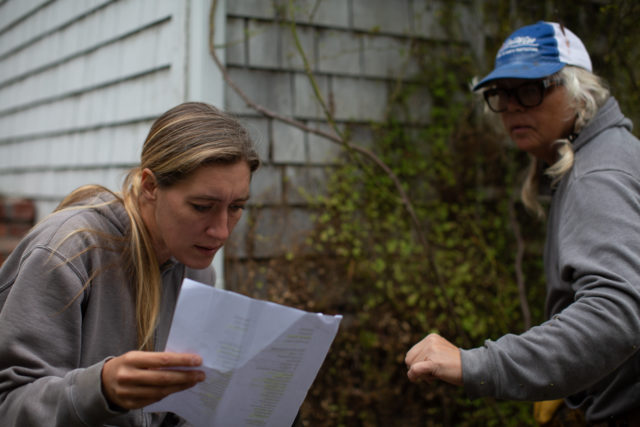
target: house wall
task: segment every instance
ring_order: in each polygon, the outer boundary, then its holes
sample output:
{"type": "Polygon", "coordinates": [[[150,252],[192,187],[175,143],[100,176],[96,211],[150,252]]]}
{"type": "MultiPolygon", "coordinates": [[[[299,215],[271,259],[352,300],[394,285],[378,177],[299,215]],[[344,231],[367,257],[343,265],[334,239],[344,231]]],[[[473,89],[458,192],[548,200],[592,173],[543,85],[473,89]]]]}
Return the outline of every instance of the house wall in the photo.
{"type": "MultiPolygon", "coordinates": [[[[393,0],[297,0],[295,4],[294,20],[297,35],[321,94],[341,131],[349,133],[354,143],[369,147],[373,137],[370,122],[382,120],[387,112],[389,98],[400,78],[409,84],[418,70],[417,59],[409,54],[414,46],[421,45],[427,49],[440,49],[452,43],[468,45],[470,52],[479,55],[483,48],[483,33],[477,26],[476,1],[393,0]],[[443,29],[442,18],[445,11],[450,12],[449,27],[443,29]]],[[[264,261],[293,252],[303,243],[312,224],[311,210],[304,195],[324,192],[327,169],[343,151],[338,144],[277,120],[267,118],[249,107],[230,86],[226,86],[225,103],[227,109],[242,118],[256,136],[265,165],[254,176],[252,204],[226,246],[227,275],[239,281],[248,274],[243,261],[264,261]]],[[[288,1],[241,0],[227,2],[226,35],[226,65],[230,77],[251,99],[265,108],[300,121],[309,127],[330,130],[321,105],[316,99],[291,30],[291,16],[286,14],[288,1]]],[[[408,124],[425,123],[431,110],[427,87],[415,91],[408,101],[412,117],[405,117],[408,124]]]]}
{"type": "MultiPolygon", "coordinates": [[[[312,222],[304,194],[323,192],[327,169],[342,152],[338,145],[305,131],[265,117],[248,107],[224,81],[208,50],[210,0],[0,0],[0,195],[32,199],[39,219],[48,214],[69,191],[83,184],[96,183],[117,190],[126,171],[138,162],[141,145],[153,120],[168,108],[188,100],[200,100],[224,107],[247,125],[265,162],[252,181],[252,202],[225,250],[231,273],[241,271],[244,260],[278,257],[302,242],[312,222]]],[[[409,82],[418,65],[408,53],[413,43],[422,43],[437,48],[448,43],[466,43],[479,53],[483,39],[474,24],[475,0],[450,2],[427,0],[296,0],[294,17],[297,33],[320,90],[340,128],[351,133],[354,142],[366,145],[372,140],[370,122],[383,118],[391,91],[399,77],[409,82]],[[456,16],[450,28],[442,28],[439,17],[446,8],[456,16]]],[[[315,98],[284,12],[288,0],[218,0],[214,28],[218,54],[233,81],[255,102],[312,127],[329,130],[322,108],[315,98]]],[[[409,100],[414,121],[428,116],[430,103],[425,89],[409,100]]],[[[222,269],[222,255],[216,258],[218,271],[222,269]]]]}
{"type": "MultiPolygon", "coordinates": [[[[27,197],[35,200],[38,218],[46,215],[66,193],[83,184],[96,182],[117,190],[125,172],[138,161],[141,146],[152,120],[169,108],[190,98],[189,84],[197,87],[197,68],[203,68],[202,57],[208,58],[208,49],[195,53],[190,35],[207,23],[194,24],[190,11],[198,5],[197,1],[151,0],[56,0],[8,0],[0,4],[0,194],[27,197]]],[[[222,94],[209,101],[222,102],[222,94]]]]}

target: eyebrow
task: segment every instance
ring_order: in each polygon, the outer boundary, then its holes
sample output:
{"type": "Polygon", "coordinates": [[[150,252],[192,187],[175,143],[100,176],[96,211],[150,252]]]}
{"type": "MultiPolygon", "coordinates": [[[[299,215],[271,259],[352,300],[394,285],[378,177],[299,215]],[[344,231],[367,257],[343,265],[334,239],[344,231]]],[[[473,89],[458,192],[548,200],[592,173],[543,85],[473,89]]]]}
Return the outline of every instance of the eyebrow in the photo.
{"type": "MultiPolygon", "coordinates": [[[[194,196],[187,198],[191,200],[211,201],[218,202],[222,201],[222,199],[214,196],[198,195],[200,196],[194,196]]],[[[239,198],[232,200],[235,202],[245,202],[249,200],[250,196],[251,195],[247,195],[247,196],[239,198]]]]}

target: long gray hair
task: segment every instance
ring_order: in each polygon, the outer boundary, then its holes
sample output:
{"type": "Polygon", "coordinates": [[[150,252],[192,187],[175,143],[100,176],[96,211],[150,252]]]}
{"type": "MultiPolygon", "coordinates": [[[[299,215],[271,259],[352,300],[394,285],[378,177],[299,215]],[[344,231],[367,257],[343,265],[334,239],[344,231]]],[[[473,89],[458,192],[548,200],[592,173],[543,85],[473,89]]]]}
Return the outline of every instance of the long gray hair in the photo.
{"type": "Polygon", "coordinates": [[[557,161],[545,170],[541,168],[540,160],[532,156],[526,178],[521,189],[521,198],[527,210],[539,217],[544,217],[544,211],[538,198],[538,191],[540,179],[543,174],[551,178],[552,185],[556,185],[566,173],[570,171],[574,162],[574,153],[572,143],[573,137],[581,132],[609,97],[609,90],[603,80],[587,70],[572,66],[566,66],[552,77],[562,80],[565,87],[569,105],[576,112],[576,117],[572,137],[557,140],[553,143],[557,148],[558,156],[557,161]]]}

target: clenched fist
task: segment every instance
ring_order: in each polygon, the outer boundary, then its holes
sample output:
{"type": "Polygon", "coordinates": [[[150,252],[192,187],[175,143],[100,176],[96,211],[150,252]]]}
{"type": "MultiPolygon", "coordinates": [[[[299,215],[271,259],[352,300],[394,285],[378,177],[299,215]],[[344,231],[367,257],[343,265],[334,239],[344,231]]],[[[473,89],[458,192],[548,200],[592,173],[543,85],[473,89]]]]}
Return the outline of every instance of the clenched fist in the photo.
{"type": "Polygon", "coordinates": [[[435,334],[429,334],[410,349],[405,358],[405,362],[408,368],[408,378],[413,382],[423,381],[432,382],[437,379],[456,385],[463,385],[460,349],[439,335],[435,334]]]}

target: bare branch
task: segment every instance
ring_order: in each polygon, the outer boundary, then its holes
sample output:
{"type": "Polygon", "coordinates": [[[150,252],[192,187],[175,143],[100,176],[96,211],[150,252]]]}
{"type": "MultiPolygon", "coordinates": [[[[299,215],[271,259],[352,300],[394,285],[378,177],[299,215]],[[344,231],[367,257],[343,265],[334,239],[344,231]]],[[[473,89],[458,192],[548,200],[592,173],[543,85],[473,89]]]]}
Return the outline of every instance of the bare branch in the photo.
{"type": "Polygon", "coordinates": [[[299,39],[294,16],[293,5],[293,0],[289,0],[290,20],[291,31],[297,50],[303,61],[305,72],[313,88],[316,99],[320,104],[327,120],[334,131],[341,139],[341,143],[349,148],[347,142],[344,138],[344,136],[339,130],[332,115],[325,102],[321,94],[316,80],[313,74],[306,54],[299,39]]]}

